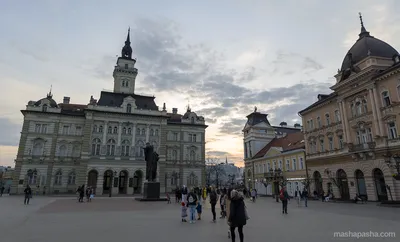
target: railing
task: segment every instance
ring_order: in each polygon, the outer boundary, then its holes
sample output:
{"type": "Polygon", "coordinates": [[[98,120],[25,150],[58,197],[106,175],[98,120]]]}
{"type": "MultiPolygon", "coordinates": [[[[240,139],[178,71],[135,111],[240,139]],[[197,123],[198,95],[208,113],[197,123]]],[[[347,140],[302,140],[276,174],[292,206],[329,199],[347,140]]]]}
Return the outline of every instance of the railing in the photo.
{"type": "Polygon", "coordinates": [[[366,142],[368,143],[356,144],[358,145],[349,144],[349,152],[355,152],[360,151],[371,150],[375,148],[376,147],[376,143],[374,142],[366,142]]]}

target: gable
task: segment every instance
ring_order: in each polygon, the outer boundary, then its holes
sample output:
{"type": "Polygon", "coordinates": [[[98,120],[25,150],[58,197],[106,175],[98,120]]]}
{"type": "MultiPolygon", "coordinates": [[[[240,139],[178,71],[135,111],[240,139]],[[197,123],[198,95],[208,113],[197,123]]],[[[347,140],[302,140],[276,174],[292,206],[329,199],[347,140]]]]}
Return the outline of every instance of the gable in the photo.
{"type": "Polygon", "coordinates": [[[265,157],[270,157],[275,156],[281,154],[281,152],[282,148],[280,147],[271,147],[266,153],[264,156],[265,157]]]}

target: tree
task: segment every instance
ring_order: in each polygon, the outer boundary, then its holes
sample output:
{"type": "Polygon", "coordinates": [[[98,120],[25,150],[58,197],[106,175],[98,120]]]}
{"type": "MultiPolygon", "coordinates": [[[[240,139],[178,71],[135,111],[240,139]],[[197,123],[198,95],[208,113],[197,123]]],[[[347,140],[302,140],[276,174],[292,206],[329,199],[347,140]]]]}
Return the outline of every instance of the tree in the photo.
{"type": "Polygon", "coordinates": [[[223,175],[225,175],[225,171],[219,162],[220,161],[216,158],[209,157],[207,158],[206,159],[206,174],[207,186],[214,185],[218,188],[220,184],[220,180],[223,175]]]}

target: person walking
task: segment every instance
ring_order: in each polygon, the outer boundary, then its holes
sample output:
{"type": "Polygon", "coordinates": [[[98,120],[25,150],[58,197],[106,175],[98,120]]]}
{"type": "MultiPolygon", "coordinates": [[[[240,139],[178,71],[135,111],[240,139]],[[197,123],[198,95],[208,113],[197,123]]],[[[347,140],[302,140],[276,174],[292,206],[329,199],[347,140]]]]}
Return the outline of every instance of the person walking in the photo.
{"type": "Polygon", "coordinates": [[[286,190],[286,186],[282,186],[284,187],[281,189],[279,197],[282,202],[282,214],[288,214],[287,212],[287,208],[288,200],[290,199],[288,194],[286,190]]]}
{"type": "Polygon", "coordinates": [[[4,192],[5,188],[3,185],[0,189],[0,196],[1,198],[4,192]]]}
{"type": "Polygon", "coordinates": [[[213,215],[213,219],[212,222],[216,223],[216,213],[215,208],[217,203],[218,197],[217,193],[216,192],[214,187],[212,187],[210,193],[210,198],[211,210],[213,215]]]}
{"type": "Polygon", "coordinates": [[[304,199],[305,207],[308,207],[308,203],[307,205],[308,201],[308,192],[306,188],[305,187],[302,193],[302,198],[304,199]]]}
{"type": "Polygon", "coordinates": [[[246,225],[246,219],[247,221],[246,215],[244,199],[239,193],[236,189],[231,191],[231,196],[230,211],[228,221],[229,221],[231,242],[235,242],[236,237],[235,234],[235,229],[238,228],[238,230],[240,242],[243,242],[244,238],[243,230],[243,226],[246,225]]]}
{"type": "Polygon", "coordinates": [[[231,188],[229,188],[225,197],[225,203],[226,215],[228,227],[228,238],[231,238],[230,225],[229,219],[230,213],[231,197],[231,193],[233,189],[231,188]]]}
{"type": "Polygon", "coordinates": [[[24,202],[25,205],[29,205],[29,202],[32,195],[32,190],[28,184],[24,190],[25,197],[24,202]]]}
{"type": "Polygon", "coordinates": [[[183,185],[181,192],[181,201],[186,203],[187,201],[186,197],[188,193],[188,191],[186,185],[183,185]]]}
{"type": "Polygon", "coordinates": [[[253,202],[256,202],[256,190],[254,189],[252,189],[251,194],[251,198],[253,202]]]}
{"type": "Polygon", "coordinates": [[[187,206],[189,207],[190,211],[190,223],[195,223],[196,218],[195,218],[197,202],[198,200],[193,188],[192,188],[190,192],[188,193],[187,198],[187,206]]]}

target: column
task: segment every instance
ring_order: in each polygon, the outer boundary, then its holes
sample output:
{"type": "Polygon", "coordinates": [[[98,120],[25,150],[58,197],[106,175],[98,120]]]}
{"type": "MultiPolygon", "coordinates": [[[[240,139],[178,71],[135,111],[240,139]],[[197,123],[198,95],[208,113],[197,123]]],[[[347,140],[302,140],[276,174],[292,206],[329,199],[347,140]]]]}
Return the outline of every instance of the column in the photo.
{"type": "Polygon", "coordinates": [[[131,142],[133,147],[135,145],[135,141],[136,131],[136,124],[137,123],[133,124],[133,127],[132,130],[133,128],[132,133],[132,141],[131,142]]]}
{"type": "Polygon", "coordinates": [[[345,106],[346,108],[345,102],[342,101],[342,108],[345,120],[344,118],[343,122],[345,123],[346,131],[346,137],[347,143],[351,143],[350,135],[350,131],[351,131],[349,126],[348,121],[346,109],[345,106]]]}
{"type": "Polygon", "coordinates": [[[106,137],[108,130],[108,122],[106,121],[104,122],[103,137],[102,144],[105,145],[106,145],[106,137]]]}
{"type": "Polygon", "coordinates": [[[382,121],[382,117],[380,109],[380,104],[379,106],[380,100],[377,93],[376,86],[374,86],[373,89],[374,96],[375,100],[377,115],[378,120],[378,124],[381,136],[386,136],[386,133],[384,129],[382,121]]]}
{"type": "Polygon", "coordinates": [[[343,124],[344,142],[348,143],[347,138],[347,128],[345,120],[343,106],[342,101],[340,101],[339,104],[339,111],[341,116],[342,124],[343,124]]]}
{"type": "Polygon", "coordinates": [[[121,140],[122,128],[122,124],[123,123],[119,122],[118,131],[118,137],[117,146],[120,146],[121,144],[121,140]]]}
{"type": "Polygon", "coordinates": [[[150,125],[148,123],[146,126],[146,143],[149,142],[150,129],[150,125]]]}
{"type": "Polygon", "coordinates": [[[381,135],[380,133],[379,126],[379,122],[377,116],[376,104],[373,95],[374,97],[373,90],[371,89],[369,89],[369,95],[372,108],[373,116],[373,118],[375,130],[376,135],[381,135]]]}

